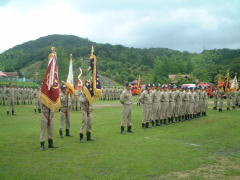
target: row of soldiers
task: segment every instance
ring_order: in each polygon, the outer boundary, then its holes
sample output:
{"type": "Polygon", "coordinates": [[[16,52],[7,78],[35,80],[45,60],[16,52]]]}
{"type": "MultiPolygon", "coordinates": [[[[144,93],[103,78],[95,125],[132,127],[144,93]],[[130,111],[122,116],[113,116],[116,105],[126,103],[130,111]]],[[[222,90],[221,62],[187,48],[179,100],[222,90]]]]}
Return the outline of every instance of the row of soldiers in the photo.
{"type": "Polygon", "coordinates": [[[11,95],[11,98],[14,98],[14,102],[16,105],[33,104],[33,101],[36,96],[37,90],[38,89],[28,88],[14,87],[14,86],[10,84],[7,86],[1,86],[0,89],[0,105],[7,105],[8,103],[8,99],[10,95],[11,95]],[[9,94],[10,91],[8,90],[12,89],[11,91],[15,92],[12,94],[9,94]]]}
{"type": "Polygon", "coordinates": [[[102,90],[102,94],[103,94],[101,98],[99,99],[102,100],[119,100],[120,96],[121,92],[122,94],[123,89],[119,87],[115,87],[109,88],[111,87],[103,87],[102,90]]]}
{"type": "MultiPolygon", "coordinates": [[[[143,113],[142,128],[149,128],[150,125],[155,126],[161,126],[192,119],[207,115],[208,103],[208,96],[206,90],[203,88],[184,88],[173,86],[162,86],[159,84],[148,84],[143,92],[139,95],[139,103],[143,104],[143,113]]],[[[131,115],[132,107],[132,103],[131,85],[126,84],[126,89],[122,93],[120,97],[120,101],[123,106],[123,114],[121,124],[121,129],[120,131],[122,135],[126,126],[127,126],[127,132],[132,132],[131,115]]]]}
{"type": "Polygon", "coordinates": [[[206,116],[207,111],[208,107],[208,96],[204,88],[183,88],[174,86],[161,86],[160,84],[154,85],[147,85],[145,91],[140,95],[139,100],[140,103],[143,104],[144,113],[144,117],[142,121],[142,127],[148,129],[150,122],[152,126],[157,125],[155,126],[160,126],[164,124],[171,124],[177,122],[188,120],[202,116],[206,116]]]}
{"type": "Polygon", "coordinates": [[[35,112],[38,110],[40,113],[41,109],[38,96],[39,96],[39,92],[37,89],[29,88],[20,88],[14,87],[11,83],[6,87],[0,87],[0,105],[6,105],[8,106],[7,113],[8,115],[13,114],[11,115],[15,115],[15,105],[33,104],[35,98],[35,103],[36,107],[35,112]]]}
{"type": "Polygon", "coordinates": [[[214,102],[213,109],[216,110],[218,109],[220,113],[221,112],[223,111],[223,107],[225,99],[226,99],[226,103],[227,109],[228,111],[232,109],[234,110],[237,106],[240,107],[240,92],[239,88],[237,91],[232,91],[224,92],[224,90],[222,89],[215,89],[213,93],[214,102]]]}

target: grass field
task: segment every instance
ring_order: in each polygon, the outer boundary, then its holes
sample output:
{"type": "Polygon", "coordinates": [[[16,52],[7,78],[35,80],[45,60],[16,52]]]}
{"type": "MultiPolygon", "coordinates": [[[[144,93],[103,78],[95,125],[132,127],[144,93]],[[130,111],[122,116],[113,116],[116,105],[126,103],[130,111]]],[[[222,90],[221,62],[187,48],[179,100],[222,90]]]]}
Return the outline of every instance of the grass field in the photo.
{"type": "Polygon", "coordinates": [[[48,149],[45,151],[39,151],[40,115],[33,113],[33,105],[16,106],[16,116],[5,116],[6,106],[0,106],[0,180],[12,180],[16,179],[25,180],[35,180],[92,179],[134,179],[138,180],[145,179],[153,180],[188,179],[240,179],[240,110],[220,112],[210,110],[208,116],[190,121],[162,127],[156,127],[145,130],[141,128],[142,112],[142,107],[133,106],[133,129],[136,133],[120,135],[121,106],[96,108],[93,113],[93,136],[96,141],[84,143],[79,143],[79,138],[78,134],[81,122],[81,116],[80,112],[72,112],[72,120],[71,133],[75,137],[64,137],[62,140],[58,135],[58,131],[60,119],[59,113],[55,113],[54,136],[54,144],[60,147],[56,149],[48,149]]]}

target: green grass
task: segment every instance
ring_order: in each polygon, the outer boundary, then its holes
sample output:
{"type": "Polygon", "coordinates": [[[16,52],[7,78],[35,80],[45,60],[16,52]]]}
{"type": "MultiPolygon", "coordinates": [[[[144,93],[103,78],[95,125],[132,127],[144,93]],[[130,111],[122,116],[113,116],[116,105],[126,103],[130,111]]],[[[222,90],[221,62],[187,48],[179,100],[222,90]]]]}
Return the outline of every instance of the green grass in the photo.
{"type": "MultiPolygon", "coordinates": [[[[210,110],[208,116],[190,121],[162,127],[156,127],[145,130],[141,128],[142,112],[142,107],[138,107],[134,105],[132,117],[133,119],[133,129],[136,133],[120,135],[119,131],[122,107],[96,108],[93,113],[93,132],[94,142],[80,143],[78,134],[81,123],[81,116],[80,112],[73,112],[71,120],[71,133],[75,137],[64,137],[62,140],[58,135],[58,131],[60,119],[59,113],[55,113],[54,136],[54,144],[61,148],[55,149],[48,149],[45,151],[39,151],[40,114],[33,114],[33,106],[28,105],[24,106],[16,106],[16,116],[5,116],[6,106],[0,106],[0,179],[22,179],[26,180],[45,179],[57,180],[66,179],[151,179],[211,179],[211,175],[220,175],[221,179],[230,179],[233,177],[240,176],[240,127],[239,110],[220,113],[210,110]],[[215,166],[224,169],[220,172],[214,169],[215,166]],[[207,168],[200,171],[196,171],[203,167],[207,168]],[[186,174],[188,175],[182,177],[181,174],[186,174]]],[[[118,103],[116,101],[106,103],[118,103]]]]}

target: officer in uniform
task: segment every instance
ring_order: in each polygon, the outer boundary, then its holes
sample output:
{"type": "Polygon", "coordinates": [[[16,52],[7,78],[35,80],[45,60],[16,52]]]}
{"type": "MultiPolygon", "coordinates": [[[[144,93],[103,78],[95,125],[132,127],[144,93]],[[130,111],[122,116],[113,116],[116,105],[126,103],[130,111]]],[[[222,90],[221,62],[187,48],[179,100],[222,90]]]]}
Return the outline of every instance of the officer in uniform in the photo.
{"type": "Polygon", "coordinates": [[[152,106],[153,104],[152,111],[152,126],[153,126],[155,122],[156,126],[160,126],[160,109],[161,109],[160,105],[161,93],[160,88],[160,84],[156,84],[156,86],[154,85],[152,85],[156,87],[155,88],[152,92],[152,104],[153,102],[152,106]]]}
{"type": "Polygon", "coordinates": [[[181,120],[181,118],[182,114],[181,116],[182,101],[182,93],[181,88],[182,87],[178,86],[176,91],[175,92],[175,111],[174,109],[175,113],[175,122],[180,122],[181,120]]]}
{"type": "Polygon", "coordinates": [[[163,124],[167,124],[168,114],[169,99],[169,95],[168,91],[167,86],[162,85],[164,86],[162,86],[163,89],[161,97],[161,119],[163,122],[163,124]]]}
{"type": "Polygon", "coordinates": [[[142,94],[140,95],[139,100],[142,105],[143,103],[143,111],[144,117],[142,123],[142,127],[145,128],[149,128],[149,123],[151,120],[152,104],[151,89],[151,85],[149,84],[145,86],[147,87],[146,88],[142,94]]]}
{"type": "Polygon", "coordinates": [[[84,135],[83,132],[85,128],[86,130],[87,141],[91,141],[93,140],[91,136],[92,126],[92,106],[89,102],[85,94],[81,91],[79,98],[81,106],[82,116],[82,125],[80,129],[80,142],[85,142],[83,138],[84,138],[84,135]]]}
{"type": "Polygon", "coordinates": [[[127,132],[132,132],[131,116],[132,108],[132,100],[131,85],[130,83],[126,83],[126,87],[123,91],[120,96],[120,102],[123,106],[123,115],[121,123],[121,134],[125,133],[124,132],[124,129],[127,124],[127,132]]]}
{"type": "Polygon", "coordinates": [[[169,121],[170,125],[172,123],[174,123],[175,111],[175,91],[176,91],[175,87],[176,89],[175,85],[171,85],[170,87],[169,94],[169,102],[168,111],[169,117],[169,121]]]}
{"type": "Polygon", "coordinates": [[[61,120],[59,132],[60,137],[63,137],[63,132],[65,122],[66,124],[66,136],[71,136],[70,133],[70,121],[71,105],[71,98],[68,92],[68,87],[67,89],[66,85],[62,85],[61,88],[61,92],[60,96],[61,102],[61,106],[60,110],[61,114],[61,120]]]}
{"type": "Polygon", "coordinates": [[[193,119],[194,109],[195,100],[194,93],[194,89],[192,88],[190,88],[189,97],[189,119],[193,119]]]}

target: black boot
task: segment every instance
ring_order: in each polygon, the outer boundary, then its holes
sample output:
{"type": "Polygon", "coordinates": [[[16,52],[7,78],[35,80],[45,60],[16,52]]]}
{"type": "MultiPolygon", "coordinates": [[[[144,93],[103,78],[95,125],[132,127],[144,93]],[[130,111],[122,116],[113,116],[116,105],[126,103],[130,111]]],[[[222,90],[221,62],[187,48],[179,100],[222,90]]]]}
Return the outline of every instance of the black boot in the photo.
{"type": "Polygon", "coordinates": [[[162,126],[163,122],[163,120],[160,120],[159,125],[160,126],[162,126]]]}
{"type": "Polygon", "coordinates": [[[70,134],[70,129],[66,129],[66,136],[71,137],[72,137],[70,134]]]}
{"type": "Polygon", "coordinates": [[[169,125],[171,120],[172,119],[168,118],[167,125],[169,125]]]}
{"type": "Polygon", "coordinates": [[[85,142],[83,138],[84,138],[84,137],[83,133],[80,133],[80,141],[81,143],[85,142]]]}
{"type": "Polygon", "coordinates": [[[12,115],[15,115],[14,112],[15,111],[12,111],[12,115]]]}
{"type": "Polygon", "coordinates": [[[123,134],[124,132],[124,126],[121,126],[121,130],[120,133],[123,134]]]}
{"type": "Polygon", "coordinates": [[[178,122],[178,117],[175,117],[175,122],[178,122]]]}
{"type": "Polygon", "coordinates": [[[148,121],[145,125],[146,128],[149,128],[149,123],[148,121]]]}
{"type": "Polygon", "coordinates": [[[40,142],[40,150],[44,151],[45,150],[44,141],[42,142],[40,142]]]}
{"type": "Polygon", "coordinates": [[[163,124],[165,124],[166,126],[167,120],[165,118],[163,124]]]}
{"type": "Polygon", "coordinates": [[[9,111],[7,111],[7,115],[9,115],[9,111]]]}
{"type": "Polygon", "coordinates": [[[91,132],[87,132],[86,134],[87,136],[87,141],[93,141],[93,138],[91,138],[91,132]]]}
{"type": "Polygon", "coordinates": [[[145,124],[143,122],[142,124],[142,128],[145,128],[145,124]]]}
{"type": "Polygon", "coordinates": [[[128,128],[127,132],[132,133],[134,132],[131,130],[133,128],[130,126],[128,126],[128,128]]]}
{"type": "Polygon", "coordinates": [[[53,144],[53,140],[52,139],[48,139],[48,148],[59,148],[55,146],[53,144]]]}
{"type": "Polygon", "coordinates": [[[153,128],[154,124],[154,121],[153,120],[151,122],[153,128]]]}
{"type": "Polygon", "coordinates": [[[59,131],[59,134],[62,139],[63,137],[63,132],[61,128],[59,131]]]}
{"type": "Polygon", "coordinates": [[[41,113],[41,109],[39,107],[38,112],[41,113]]]}

